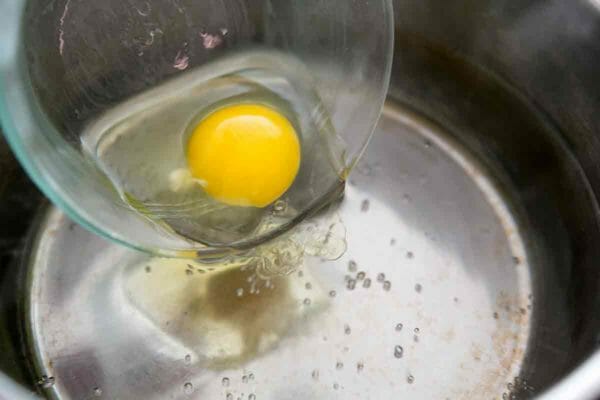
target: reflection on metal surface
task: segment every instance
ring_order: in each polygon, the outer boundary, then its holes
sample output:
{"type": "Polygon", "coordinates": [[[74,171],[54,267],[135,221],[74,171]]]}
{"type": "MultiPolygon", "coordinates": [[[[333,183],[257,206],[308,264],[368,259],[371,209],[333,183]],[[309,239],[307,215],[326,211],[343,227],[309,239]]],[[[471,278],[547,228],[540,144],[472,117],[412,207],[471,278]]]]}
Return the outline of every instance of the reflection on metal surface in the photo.
{"type": "Polygon", "coordinates": [[[593,6],[600,11],[600,0],[588,0],[591,4],[593,6]]]}
{"type": "Polygon", "coordinates": [[[346,230],[348,251],[335,262],[308,255],[297,272],[265,281],[240,268],[218,268],[176,260],[152,259],[101,240],[75,226],[55,209],[48,213],[30,264],[32,280],[30,325],[32,343],[37,350],[39,373],[56,378],[51,390],[60,399],[91,398],[99,389],[104,397],[133,399],[196,398],[222,399],[254,395],[257,399],[340,398],[489,398],[508,393],[506,383],[518,378],[530,335],[531,307],[530,261],[518,225],[501,195],[482,168],[434,125],[400,108],[389,106],[359,171],[353,175],[337,211],[346,230]]]}

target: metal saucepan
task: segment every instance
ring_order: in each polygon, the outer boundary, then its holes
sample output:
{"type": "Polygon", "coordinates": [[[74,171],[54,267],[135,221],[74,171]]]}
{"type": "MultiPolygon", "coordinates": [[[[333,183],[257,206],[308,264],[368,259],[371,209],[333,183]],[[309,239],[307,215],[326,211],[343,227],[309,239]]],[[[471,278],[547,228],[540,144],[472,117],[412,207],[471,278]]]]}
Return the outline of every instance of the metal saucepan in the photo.
{"type": "Polygon", "coordinates": [[[346,230],[347,252],[336,261],[307,258],[300,274],[277,278],[274,292],[246,303],[236,303],[234,294],[247,276],[240,272],[187,275],[185,263],[163,272],[162,263],[101,240],[71,223],[62,213],[44,204],[33,223],[34,209],[43,202],[2,145],[0,199],[2,222],[2,292],[0,312],[0,398],[15,399],[31,390],[51,398],[196,398],[293,399],[305,398],[592,399],[600,398],[600,235],[597,196],[600,191],[600,85],[596,66],[600,61],[600,4],[595,0],[510,1],[500,0],[471,1],[399,0],[395,1],[396,39],[391,89],[379,128],[364,158],[351,177],[335,214],[346,230]],[[234,347],[219,333],[234,334],[246,345],[234,347]]]}

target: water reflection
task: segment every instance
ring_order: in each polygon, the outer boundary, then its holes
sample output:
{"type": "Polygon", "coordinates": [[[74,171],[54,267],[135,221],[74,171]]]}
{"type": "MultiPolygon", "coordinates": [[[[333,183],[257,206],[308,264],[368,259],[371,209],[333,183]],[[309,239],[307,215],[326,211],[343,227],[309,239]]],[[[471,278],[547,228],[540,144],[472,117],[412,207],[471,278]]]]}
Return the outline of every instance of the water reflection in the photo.
{"type": "Polygon", "coordinates": [[[209,272],[206,266],[183,260],[152,259],[147,262],[133,266],[129,270],[124,284],[129,301],[162,331],[196,353],[195,360],[205,368],[220,369],[235,368],[272,349],[286,336],[298,331],[298,327],[307,317],[323,310],[327,303],[326,294],[314,289],[310,291],[310,306],[305,305],[307,296],[305,282],[310,279],[310,272],[305,270],[304,279],[298,279],[296,275],[275,277],[267,281],[260,279],[252,268],[244,270],[238,266],[217,268],[209,272]]]}

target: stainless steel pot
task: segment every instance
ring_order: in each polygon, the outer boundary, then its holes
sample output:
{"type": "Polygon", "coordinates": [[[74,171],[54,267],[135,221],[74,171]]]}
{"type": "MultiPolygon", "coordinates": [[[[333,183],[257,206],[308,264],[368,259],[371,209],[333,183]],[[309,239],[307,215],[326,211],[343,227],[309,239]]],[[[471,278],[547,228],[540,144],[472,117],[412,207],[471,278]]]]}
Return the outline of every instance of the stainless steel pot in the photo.
{"type": "MultiPolygon", "coordinates": [[[[361,374],[321,387],[311,383],[311,370],[300,360],[283,368],[271,363],[269,376],[286,375],[287,391],[274,394],[266,389],[282,386],[274,378],[265,386],[263,398],[388,398],[392,395],[428,399],[441,387],[449,398],[485,398],[600,399],[600,231],[597,199],[600,192],[600,118],[600,86],[596,66],[600,61],[600,4],[596,1],[473,1],[397,0],[395,4],[396,26],[395,60],[388,104],[377,134],[362,163],[351,178],[339,212],[348,230],[348,252],[341,261],[321,265],[316,260],[306,267],[316,283],[338,292],[337,300],[364,312],[343,317],[354,326],[371,325],[381,341],[387,340],[389,330],[401,321],[406,330],[418,327],[421,332],[403,339],[404,363],[399,367],[394,356],[380,359],[372,367],[393,372],[396,387],[372,385],[370,394],[349,391],[361,374]],[[376,282],[376,273],[384,270],[393,287],[389,297],[365,288],[359,300],[342,279],[349,259],[354,259],[376,282]],[[387,267],[397,261],[402,267],[387,267]]],[[[17,399],[15,382],[40,394],[79,399],[97,396],[130,398],[187,393],[185,383],[172,380],[202,377],[203,364],[173,366],[152,351],[156,338],[130,336],[131,328],[113,322],[120,310],[107,308],[92,322],[72,316],[73,310],[92,312],[92,302],[59,297],[71,291],[102,287],[115,279],[106,274],[90,279],[96,265],[124,263],[114,253],[121,251],[73,226],[56,209],[42,211],[18,262],[12,262],[24,229],[28,226],[38,197],[28,183],[3,172],[14,165],[14,160],[3,163],[1,194],[4,246],[0,327],[1,369],[0,398],[17,399]],[[85,352],[79,339],[94,330],[93,343],[112,346],[110,351],[85,352]],[[62,304],[49,312],[38,304],[62,304]],[[116,330],[123,343],[110,344],[116,330]],[[126,369],[118,360],[129,359],[126,369]]],[[[326,323],[344,309],[323,306],[326,311],[314,317],[304,337],[335,337],[338,327],[326,323]]],[[[334,358],[351,356],[311,348],[310,364],[320,369],[320,384],[337,368],[334,358]]],[[[189,324],[169,333],[193,347],[189,324]]],[[[353,356],[366,346],[354,328],[349,354],[353,356]]],[[[219,390],[194,383],[209,398],[219,390]]],[[[271,326],[251,325],[259,333],[271,326]]],[[[166,316],[150,313],[154,322],[166,316]]],[[[263,361],[268,353],[257,353],[263,361]]]]}

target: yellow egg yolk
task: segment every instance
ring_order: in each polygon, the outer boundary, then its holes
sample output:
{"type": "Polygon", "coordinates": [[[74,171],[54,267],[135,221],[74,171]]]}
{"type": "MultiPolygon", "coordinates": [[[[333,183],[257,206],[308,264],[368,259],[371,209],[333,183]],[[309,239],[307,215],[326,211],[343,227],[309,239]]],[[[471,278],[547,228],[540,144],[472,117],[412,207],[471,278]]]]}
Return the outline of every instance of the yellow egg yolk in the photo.
{"type": "Polygon", "coordinates": [[[205,191],[214,198],[229,205],[263,207],[267,206],[283,195],[292,184],[297,174],[300,164],[300,143],[294,128],[288,119],[271,108],[256,104],[239,104],[221,108],[205,117],[194,129],[187,144],[187,160],[192,176],[200,181],[205,191]]]}

